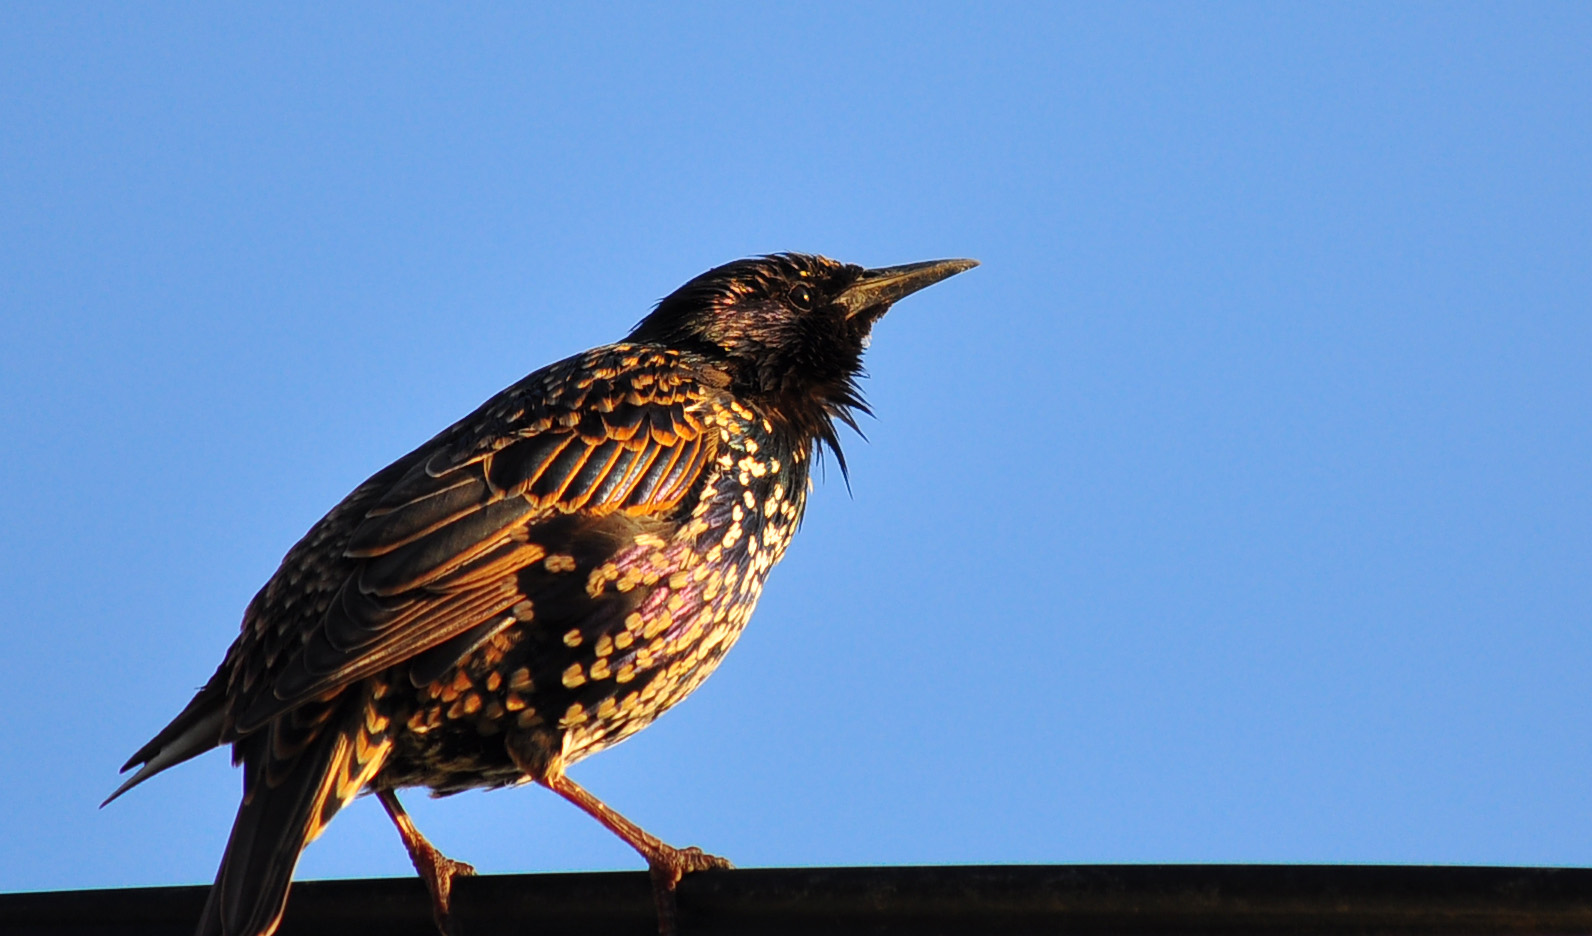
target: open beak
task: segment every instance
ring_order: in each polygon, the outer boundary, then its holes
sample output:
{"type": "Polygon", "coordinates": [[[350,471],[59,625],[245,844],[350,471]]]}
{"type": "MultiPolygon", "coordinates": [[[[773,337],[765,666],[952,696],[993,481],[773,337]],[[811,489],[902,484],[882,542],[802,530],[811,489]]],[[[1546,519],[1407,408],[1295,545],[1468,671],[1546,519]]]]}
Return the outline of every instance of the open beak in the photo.
{"type": "Polygon", "coordinates": [[[946,259],[865,270],[854,284],[841,293],[835,301],[846,309],[847,318],[853,318],[865,312],[871,312],[870,318],[877,319],[893,303],[910,294],[979,265],[976,259],[946,259]]]}

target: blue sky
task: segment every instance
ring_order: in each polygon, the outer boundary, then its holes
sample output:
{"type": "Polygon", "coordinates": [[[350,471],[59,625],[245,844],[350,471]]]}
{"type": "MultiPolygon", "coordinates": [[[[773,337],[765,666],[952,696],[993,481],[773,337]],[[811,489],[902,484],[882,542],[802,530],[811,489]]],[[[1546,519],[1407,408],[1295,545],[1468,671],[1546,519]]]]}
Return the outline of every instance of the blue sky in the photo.
{"type": "MultiPolygon", "coordinates": [[[[642,735],[574,769],[573,776],[656,834],[754,866],[966,862],[1360,862],[1592,864],[1592,171],[1592,8],[1579,4],[583,7],[580,12],[423,5],[224,7],[36,4],[8,9],[0,34],[0,704],[0,890],[209,882],[240,792],[223,754],[183,765],[101,812],[121,761],[174,714],[218,663],[247,601],[298,536],[352,486],[530,369],[623,335],[654,301],[697,272],[739,256],[795,248],[871,265],[970,255],[985,265],[903,303],[880,325],[870,356],[868,442],[851,439],[852,494],[831,471],[740,645],[704,689],[642,735]]],[[[490,872],[639,867],[625,845],[543,790],[407,799],[420,824],[445,850],[490,872]]],[[[412,873],[380,808],[363,799],[305,854],[300,878],[412,873]]]]}

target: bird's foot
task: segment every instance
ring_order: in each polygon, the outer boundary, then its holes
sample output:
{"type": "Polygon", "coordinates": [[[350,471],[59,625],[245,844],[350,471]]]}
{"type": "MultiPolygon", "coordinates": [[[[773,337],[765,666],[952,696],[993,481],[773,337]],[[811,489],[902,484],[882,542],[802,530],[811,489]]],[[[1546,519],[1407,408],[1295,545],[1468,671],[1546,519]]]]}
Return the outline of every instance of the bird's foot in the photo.
{"type": "Polygon", "coordinates": [[[451,891],[454,878],[459,877],[475,876],[477,872],[472,865],[446,857],[440,851],[426,843],[425,847],[412,850],[411,857],[416,870],[425,883],[432,900],[434,920],[442,936],[460,936],[457,921],[451,916],[451,891]]]}
{"type": "Polygon", "coordinates": [[[551,770],[527,757],[522,763],[516,755],[522,769],[540,783],[589,814],[632,846],[647,860],[652,881],[659,926],[660,936],[677,936],[676,886],[685,874],[714,869],[728,869],[733,867],[727,860],[706,853],[695,847],[680,849],[668,845],[616,812],[558,770],[551,770]]]}
{"type": "Polygon", "coordinates": [[[451,915],[451,891],[454,877],[475,876],[476,869],[469,864],[451,859],[444,855],[421,834],[391,789],[377,790],[377,797],[394,823],[417,871],[424,882],[431,897],[434,920],[442,936],[459,936],[457,925],[451,915]]]}
{"type": "Polygon", "coordinates": [[[686,874],[708,870],[734,868],[728,860],[705,852],[695,846],[681,849],[663,845],[656,853],[648,856],[660,936],[678,936],[678,914],[675,893],[677,885],[686,874]]]}

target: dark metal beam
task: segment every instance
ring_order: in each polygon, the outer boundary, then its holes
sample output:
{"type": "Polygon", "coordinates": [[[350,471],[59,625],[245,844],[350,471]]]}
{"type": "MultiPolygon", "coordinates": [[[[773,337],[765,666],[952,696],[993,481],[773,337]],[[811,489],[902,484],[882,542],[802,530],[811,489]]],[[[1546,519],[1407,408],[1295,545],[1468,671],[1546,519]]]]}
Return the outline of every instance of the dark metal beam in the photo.
{"type": "MultiPolygon", "coordinates": [[[[683,934],[912,934],[918,936],[977,934],[1447,934],[1592,933],[1592,869],[1372,866],[1173,865],[1169,866],[1006,866],[760,869],[699,873],[682,882],[679,898],[683,934]]],[[[485,876],[457,881],[453,906],[466,936],[654,934],[649,878],[641,872],[485,876]]],[[[48,936],[185,936],[192,931],[206,896],[204,886],[0,894],[0,933],[48,936]]],[[[302,882],[293,890],[281,936],[340,936],[366,932],[390,936],[434,936],[425,890],[416,878],[302,882]]]]}

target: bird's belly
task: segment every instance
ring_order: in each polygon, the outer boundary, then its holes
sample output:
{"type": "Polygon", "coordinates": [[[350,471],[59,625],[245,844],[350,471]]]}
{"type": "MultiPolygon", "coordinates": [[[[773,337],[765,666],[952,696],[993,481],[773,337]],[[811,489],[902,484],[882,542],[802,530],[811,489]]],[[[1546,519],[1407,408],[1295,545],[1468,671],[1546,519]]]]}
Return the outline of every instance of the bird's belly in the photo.
{"type": "Polygon", "coordinates": [[[500,731],[493,734],[484,733],[479,725],[456,721],[446,721],[435,729],[420,733],[406,730],[395,735],[392,751],[370,786],[377,789],[424,787],[439,796],[471,789],[492,788],[514,785],[527,779],[509,756],[500,731]]]}
{"type": "MultiPolygon", "coordinates": [[[[377,787],[427,787],[437,795],[514,784],[526,779],[510,756],[505,741],[515,733],[543,733],[564,767],[630,737],[695,690],[716,668],[742,629],[762,584],[753,579],[722,607],[707,606],[691,617],[666,616],[667,626],[648,637],[645,625],[628,641],[626,631],[598,636],[595,647],[566,648],[555,663],[547,653],[518,654],[514,652],[529,641],[518,627],[498,636],[498,644],[510,644],[507,654],[486,646],[467,655],[456,668],[436,682],[418,689],[393,712],[399,727],[391,754],[373,785],[377,787]],[[538,657],[536,670],[552,678],[537,680],[526,656],[538,657]],[[625,642],[633,652],[608,647],[625,642]]],[[[406,689],[406,674],[393,681],[406,689]]]]}
{"type": "MultiPolygon", "coordinates": [[[[516,646],[530,641],[515,627],[496,638],[499,645],[510,644],[507,654],[486,646],[471,653],[440,680],[414,690],[392,710],[398,726],[392,750],[372,786],[378,788],[427,787],[436,795],[516,784],[527,779],[510,756],[505,740],[516,733],[547,733],[563,767],[630,737],[695,690],[715,668],[738,636],[762,586],[757,580],[724,608],[706,607],[693,619],[671,620],[667,630],[631,643],[636,653],[579,654],[576,647],[559,656],[560,666],[547,667],[548,655],[535,654],[554,677],[539,685],[516,646]]],[[[395,674],[394,684],[408,688],[407,674],[395,674]]]]}

